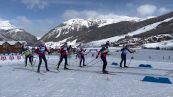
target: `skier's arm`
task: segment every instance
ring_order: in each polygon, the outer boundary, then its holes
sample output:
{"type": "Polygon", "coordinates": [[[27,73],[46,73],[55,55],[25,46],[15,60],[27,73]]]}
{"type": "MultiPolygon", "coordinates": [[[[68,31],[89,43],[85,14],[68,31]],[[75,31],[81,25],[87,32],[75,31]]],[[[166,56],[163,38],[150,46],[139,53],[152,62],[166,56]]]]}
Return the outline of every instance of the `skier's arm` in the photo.
{"type": "Polygon", "coordinates": [[[38,47],[35,51],[36,54],[38,55],[42,54],[39,52],[39,48],[38,47]]]}
{"type": "Polygon", "coordinates": [[[102,51],[102,48],[98,53],[96,57],[96,59],[97,59],[102,51]]]}
{"type": "Polygon", "coordinates": [[[99,51],[96,57],[96,59],[99,57],[100,53],[100,51],[99,51]]]}
{"type": "Polygon", "coordinates": [[[91,51],[90,49],[86,54],[86,55],[90,53],[91,51]]]}
{"type": "Polygon", "coordinates": [[[46,52],[50,53],[50,52],[47,48],[46,46],[45,48],[46,52]]]}
{"type": "Polygon", "coordinates": [[[87,55],[86,50],[87,49],[82,49],[82,50],[84,53],[84,55],[87,55]]]}
{"type": "Polygon", "coordinates": [[[76,55],[76,60],[79,56],[78,52],[76,55]]]}
{"type": "Polygon", "coordinates": [[[60,53],[60,49],[57,49],[57,53],[61,54],[60,53]]]}
{"type": "Polygon", "coordinates": [[[59,52],[60,50],[60,54],[62,54],[64,50],[63,48],[60,48],[59,52]]]}
{"type": "Polygon", "coordinates": [[[134,53],[135,51],[136,50],[132,51],[130,49],[126,49],[131,53],[134,53]]]}
{"type": "Polygon", "coordinates": [[[23,51],[22,54],[23,56],[25,53],[25,51],[23,51]]]}
{"type": "Polygon", "coordinates": [[[108,53],[109,51],[107,48],[105,51],[104,49],[104,53],[108,53]]]}
{"type": "Polygon", "coordinates": [[[37,54],[38,54],[38,49],[39,51],[38,47],[37,50],[36,48],[34,52],[37,54]]]}

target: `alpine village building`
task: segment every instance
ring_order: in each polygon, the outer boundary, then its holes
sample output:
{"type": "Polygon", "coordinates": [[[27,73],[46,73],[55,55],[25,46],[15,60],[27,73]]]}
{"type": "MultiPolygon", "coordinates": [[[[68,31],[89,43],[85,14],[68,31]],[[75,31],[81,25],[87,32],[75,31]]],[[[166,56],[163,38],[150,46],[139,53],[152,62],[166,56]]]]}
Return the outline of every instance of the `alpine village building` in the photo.
{"type": "Polygon", "coordinates": [[[21,53],[22,49],[22,48],[23,43],[26,43],[26,41],[0,41],[0,54],[4,54],[17,53],[21,53]]]}

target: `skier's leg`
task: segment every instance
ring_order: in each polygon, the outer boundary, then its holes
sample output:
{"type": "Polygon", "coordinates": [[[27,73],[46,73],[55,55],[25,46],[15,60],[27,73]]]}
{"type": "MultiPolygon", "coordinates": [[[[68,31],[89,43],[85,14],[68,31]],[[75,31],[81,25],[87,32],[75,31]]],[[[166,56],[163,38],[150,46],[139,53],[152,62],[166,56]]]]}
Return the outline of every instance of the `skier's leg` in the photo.
{"type": "Polygon", "coordinates": [[[103,70],[106,71],[107,61],[105,57],[104,60],[103,70]]]}
{"type": "Polygon", "coordinates": [[[28,56],[25,56],[25,68],[27,65],[28,56]]]}
{"type": "Polygon", "coordinates": [[[83,54],[83,66],[87,66],[85,64],[85,56],[83,54]]]}
{"type": "Polygon", "coordinates": [[[103,72],[107,71],[105,70],[106,68],[107,62],[105,57],[101,57],[101,58],[103,62],[102,72],[103,72]]]}
{"type": "Polygon", "coordinates": [[[123,55],[121,55],[121,58],[120,67],[122,67],[122,63],[124,60],[123,55]]]}
{"type": "Polygon", "coordinates": [[[48,67],[47,62],[46,56],[43,56],[43,58],[45,65],[47,71],[49,71],[48,67]]]}
{"type": "Polygon", "coordinates": [[[60,59],[58,63],[57,69],[59,69],[59,67],[63,59],[63,56],[60,56],[60,59]]]}
{"type": "Polygon", "coordinates": [[[65,62],[64,69],[68,69],[67,66],[68,62],[67,64],[67,56],[64,56],[65,60],[65,62]]]}
{"type": "Polygon", "coordinates": [[[82,55],[80,55],[80,66],[81,68],[82,59],[82,55]]]}
{"type": "Polygon", "coordinates": [[[29,61],[32,67],[33,63],[33,56],[31,54],[29,57],[29,61]]]}
{"type": "Polygon", "coordinates": [[[40,67],[42,63],[42,58],[43,57],[39,56],[39,62],[37,72],[40,72],[40,67]]]}
{"type": "Polygon", "coordinates": [[[34,58],[32,54],[31,59],[32,65],[33,63],[34,59],[33,61],[34,58]]]}
{"type": "Polygon", "coordinates": [[[124,67],[128,67],[126,65],[126,56],[124,56],[124,67]]]}

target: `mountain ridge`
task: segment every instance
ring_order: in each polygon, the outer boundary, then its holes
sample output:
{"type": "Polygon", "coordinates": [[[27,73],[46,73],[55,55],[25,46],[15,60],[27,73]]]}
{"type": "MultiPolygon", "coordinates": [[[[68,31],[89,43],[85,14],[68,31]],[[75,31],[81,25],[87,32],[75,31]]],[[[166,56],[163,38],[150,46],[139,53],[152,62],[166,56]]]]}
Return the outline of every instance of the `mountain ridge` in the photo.
{"type": "Polygon", "coordinates": [[[101,20],[95,20],[98,22],[92,21],[90,21],[90,25],[85,22],[82,24],[79,23],[77,24],[74,23],[79,20],[80,21],[85,20],[83,19],[72,19],[63,23],[52,29],[40,39],[43,41],[48,42],[65,42],[65,41],[70,43],[75,41],[78,43],[92,44],[97,44],[97,46],[103,44],[104,42],[109,40],[109,41],[113,39],[112,43],[113,42],[119,41],[117,39],[121,39],[122,40],[126,37],[124,36],[129,36],[129,35],[135,38],[146,38],[152,36],[154,36],[160,34],[172,34],[173,32],[172,28],[173,16],[173,12],[172,12],[159,16],[147,19],[138,19],[134,20],[132,19],[128,21],[127,20],[125,21],[113,22],[106,25],[103,24],[107,24],[101,20]],[[113,38],[113,37],[119,37],[115,40],[113,38]],[[65,28],[60,30],[60,28],[63,28],[64,26],[65,28]],[[104,25],[105,26],[100,26],[100,25],[104,25]],[[65,23],[69,23],[69,25],[67,24],[65,23]],[[70,29],[65,29],[68,28],[70,29]]]}
{"type": "Polygon", "coordinates": [[[19,28],[18,28],[13,25],[8,21],[0,21],[0,40],[3,41],[26,41],[29,45],[33,45],[36,41],[37,43],[37,41],[36,37],[23,29],[19,28]]]}

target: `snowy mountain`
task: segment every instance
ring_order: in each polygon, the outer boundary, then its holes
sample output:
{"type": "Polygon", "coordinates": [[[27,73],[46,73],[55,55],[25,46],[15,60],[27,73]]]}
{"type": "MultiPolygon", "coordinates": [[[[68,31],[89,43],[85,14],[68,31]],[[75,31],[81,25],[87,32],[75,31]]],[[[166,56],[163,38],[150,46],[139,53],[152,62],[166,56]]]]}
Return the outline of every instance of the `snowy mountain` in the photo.
{"type": "Polygon", "coordinates": [[[9,37],[5,36],[5,35],[0,33],[0,41],[9,41],[14,40],[9,37]]]}
{"type": "MultiPolygon", "coordinates": [[[[94,41],[89,43],[89,44],[93,44],[98,46],[106,42],[106,41],[115,42],[116,42],[121,39],[126,39],[126,36],[129,36],[137,38],[145,38],[155,35],[161,34],[165,34],[169,33],[169,34],[173,33],[172,31],[169,30],[171,29],[164,29],[169,31],[171,32],[163,31],[162,32],[163,27],[162,29],[158,28],[162,26],[160,25],[162,25],[169,22],[172,23],[173,19],[173,17],[169,18],[168,18],[164,20],[153,23],[142,27],[134,31],[126,33],[127,34],[120,35],[105,39],[94,41]],[[155,32],[154,31],[154,30],[159,30],[155,32]]],[[[169,25],[169,24],[164,26],[166,26],[166,28],[171,25],[169,25]]]]}
{"type": "Polygon", "coordinates": [[[18,28],[12,25],[12,23],[11,25],[9,21],[0,21],[0,40],[3,41],[3,40],[6,41],[16,40],[19,41],[26,41],[30,44],[34,44],[37,40],[36,37],[27,32],[23,29],[18,28]]]}
{"type": "MultiPolygon", "coordinates": [[[[140,19],[135,17],[122,16],[108,17],[110,18],[106,17],[105,17],[101,16],[103,17],[88,19],[73,19],[66,21],[63,23],[59,25],[50,31],[45,35],[43,36],[41,40],[43,40],[47,42],[48,41],[55,41],[53,42],[61,41],[65,39],[72,41],[77,39],[77,41],[78,42],[80,42],[80,40],[78,40],[78,38],[82,35],[87,32],[90,32],[95,29],[100,28],[107,25],[115,23],[118,23],[122,21],[134,21],[132,22],[140,21],[140,19]]],[[[86,40],[82,41],[85,42],[85,41],[86,40]]]]}
{"type": "Polygon", "coordinates": [[[59,42],[65,41],[70,43],[75,41],[75,42],[79,43],[80,42],[84,43],[88,46],[99,46],[107,41],[114,42],[121,40],[126,38],[126,36],[130,36],[136,38],[147,38],[151,36],[162,34],[173,34],[173,12],[170,12],[170,13],[160,16],[147,19],[140,19],[135,17],[117,16],[111,18],[105,17],[96,18],[90,19],[84,20],[86,19],[72,19],[67,21],[63,23],[51,30],[45,35],[40,39],[44,41],[53,44],[59,42]]]}

